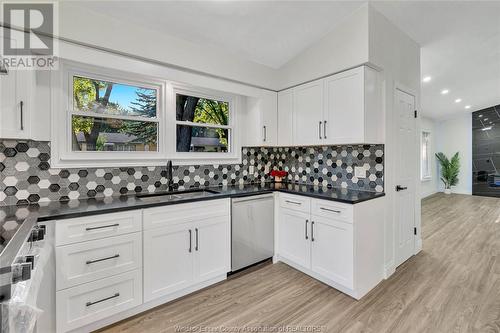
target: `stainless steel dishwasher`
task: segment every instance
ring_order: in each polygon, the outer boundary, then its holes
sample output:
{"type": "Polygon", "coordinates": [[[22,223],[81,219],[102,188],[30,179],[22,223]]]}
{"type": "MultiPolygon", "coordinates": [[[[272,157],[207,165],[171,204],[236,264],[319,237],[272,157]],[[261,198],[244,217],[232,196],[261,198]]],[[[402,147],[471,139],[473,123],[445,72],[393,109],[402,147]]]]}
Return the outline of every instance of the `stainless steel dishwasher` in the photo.
{"type": "Polygon", "coordinates": [[[265,194],[255,196],[232,199],[232,262],[231,269],[233,272],[272,257],[274,253],[274,199],[272,194],[265,194]]]}

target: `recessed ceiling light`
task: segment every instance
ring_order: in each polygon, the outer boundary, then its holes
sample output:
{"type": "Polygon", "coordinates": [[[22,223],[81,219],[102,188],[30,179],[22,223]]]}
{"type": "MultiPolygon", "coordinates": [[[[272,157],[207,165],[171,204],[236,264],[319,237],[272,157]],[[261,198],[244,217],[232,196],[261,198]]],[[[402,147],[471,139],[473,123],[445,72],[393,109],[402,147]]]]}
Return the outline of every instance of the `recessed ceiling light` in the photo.
{"type": "Polygon", "coordinates": [[[425,76],[422,80],[423,82],[427,82],[431,81],[432,77],[428,76],[425,76]]]}
{"type": "MultiPolygon", "coordinates": [[[[466,105],[465,108],[465,109],[469,109],[472,107],[470,105],[466,105]]],[[[481,116],[481,115],[480,114],[480,116],[481,116]]]]}
{"type": "Polygon", "coordinates": [[[442,93],[444,95],[449,93],[449,90],[447,89],[445,89],[441,91],[441,95],[442,93]]]}
{"type": "Polygon", "coordinates": [[[459,98],[455,100],[455,103],[459,103],[463,100],[459,98]]]}

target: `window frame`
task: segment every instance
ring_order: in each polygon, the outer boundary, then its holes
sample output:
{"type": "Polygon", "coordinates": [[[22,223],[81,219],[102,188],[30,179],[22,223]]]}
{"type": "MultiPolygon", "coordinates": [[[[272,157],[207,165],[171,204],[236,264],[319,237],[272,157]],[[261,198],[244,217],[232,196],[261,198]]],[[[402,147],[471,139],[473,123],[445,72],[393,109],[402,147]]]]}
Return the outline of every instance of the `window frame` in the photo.
{"type": "MultiPolygon", "coordinates": [[[[50,80],[51,116],[51,168],[75,168],[159,166],[165,164],[170,160],[176,165],[196,165],[207,164],[211,165],[226,164],[241,164],[241,147],[237,116],[242,99],[239,95],[198,87],[192,85],[176,83],[160,78],[62,59],[58,71],[52,71],[50,80]],[[71,120],[73,115],[94,116],[101,118],[113,118],[113,115],[88,112],[74,112],[73,91],[72,79],[74,75],[94,79],[147,88],[157,89],[157,112],[158,134],[157,151],[72,151],[72,124],[71,120]],[[228,153],[184,152],[176,153],[176,93],[186,94],[204,98],[208,98],[229,102],[229,122],[227,126],[229,130],[228,153]]],[[[211,124],[202,125],[195,124],[202,127],[211,127],[211,124]]],[[[139,117],[130,117],[134,120],[143,120],[139,117]]],[[[118,116],[118,118],[126,120],[127,116],[118,116]]],[[[145,122],[152,119],[144,117],[145,122]]]]}
{"type": "Polygon", "coordinates": [[[423,129],[425,130],[421,130],[420,137],[420,175],[421,181],[430,181],[432,178],[432,168],[431,159],[432,155],[431,142],[431,138],[432,134],[431,131],[423,129]],[[425,151],[426,155],[424,157],[424,137],[426,134],[425,151]],[[424,169],[427,165],[428,174],[424,174],[424,169]]]}
{"type": "Polygon", "coordinates": [[[237,111],[240,100],[237,95],[230,94],[208,89],[180,84],[171,83],[171,92],[168,104],[169,123],[172,124],[171,131],[172,149],[169,154],[174,162],[181,165],[188,164],[218,164],[222,163],[233,164],[241,163],[241,147],[239,143],[239,138],[236,132],[237,116],[237,111]],[[229,118],[228,125],[205,124],[186,121],[178,121],[176,118],[176,95],[179,94],[225,102],[229,103],[229,118]],[[178,125],[184,125],[196,127],[222,128],[227,129],[229,134],[228,143],[228,152],[177,152],[176,148],[177,138],[176,130],[178,125]]]}

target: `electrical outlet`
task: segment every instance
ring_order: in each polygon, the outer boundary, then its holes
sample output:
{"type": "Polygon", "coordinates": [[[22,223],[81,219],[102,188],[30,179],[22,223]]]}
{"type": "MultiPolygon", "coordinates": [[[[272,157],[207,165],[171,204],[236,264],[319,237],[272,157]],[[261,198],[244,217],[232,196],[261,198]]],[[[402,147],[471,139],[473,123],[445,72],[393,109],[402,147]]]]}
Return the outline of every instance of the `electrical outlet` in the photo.
{"type": "Polygon", "coordinates": [[[357,166],[356,165],[354,169],[355,173],[355,177],[359,179],[362,178],[366,178],[366,169],[363,167],[357,166]]]}
{"type": "Polygon", "coordinates": [[[254,166],[252,165],[250,166],[249,167],[249,174],[254,174],[255,170],[254,166]]]}

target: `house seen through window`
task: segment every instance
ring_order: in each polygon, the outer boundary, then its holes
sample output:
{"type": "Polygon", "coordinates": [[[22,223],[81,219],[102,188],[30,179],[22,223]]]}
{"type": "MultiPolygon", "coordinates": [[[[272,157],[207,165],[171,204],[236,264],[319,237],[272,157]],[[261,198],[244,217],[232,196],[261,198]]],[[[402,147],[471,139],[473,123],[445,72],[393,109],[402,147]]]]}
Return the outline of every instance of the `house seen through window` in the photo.
{"type": "Polygon", "coordinates": [[[112,82],[79,76],[73,76],[72,84],[73,92],[73,103],[71,124],[72,130],[72,150],[76,152],[81,151],[158,151],[158,128],[157,105],[158,93],[157,89],[136,86],[112,82]]]}

